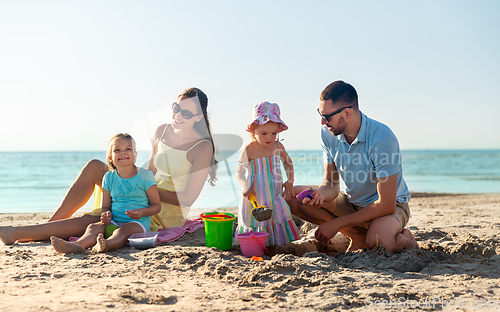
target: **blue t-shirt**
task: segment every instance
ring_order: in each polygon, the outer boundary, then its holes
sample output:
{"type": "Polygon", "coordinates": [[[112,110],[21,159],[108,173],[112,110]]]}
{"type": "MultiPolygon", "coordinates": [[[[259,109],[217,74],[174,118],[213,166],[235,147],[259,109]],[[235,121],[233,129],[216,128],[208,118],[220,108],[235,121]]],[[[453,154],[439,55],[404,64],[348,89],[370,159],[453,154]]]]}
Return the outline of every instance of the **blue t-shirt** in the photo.
{"type": "Polygon", "coordinates": [[[124,223],[133,221],[137,221],[143,225],[149,231],[151,222],[149,216],[145,216],[137,220],[131,218],[125,214],[126,210],[131,210],[141,208],[145,208],[150,206],[149,200],[146,192],[151,186],[156,185],[155,179],[152,172],[142,168],[138,168],[138,174],[128,179],[121,178],[115,170],[107,172],[104,177],[102,188],[110,192],[112,200],[111,206],[112,220],[119,223],[124,223]]]}
{"type": "Polygon", "coordinates": [[[368,117],[361,112],[362,120],[358,135],[351,145],[347,142],[344,134],[335,137],[326,126],[322,126],[321,133],[322,145],[325,163],[330,163],[334,162],[339,173],[346,186],[346,194],[350,202],[357,206],[364,207],[378,199],[377,180],[397,174],[398,183],[397,188],[397,202],[409,202],[410,194],[402,174],[402,158],[399,147],[399,143],[393,132],[385,125],[368,117]]]}

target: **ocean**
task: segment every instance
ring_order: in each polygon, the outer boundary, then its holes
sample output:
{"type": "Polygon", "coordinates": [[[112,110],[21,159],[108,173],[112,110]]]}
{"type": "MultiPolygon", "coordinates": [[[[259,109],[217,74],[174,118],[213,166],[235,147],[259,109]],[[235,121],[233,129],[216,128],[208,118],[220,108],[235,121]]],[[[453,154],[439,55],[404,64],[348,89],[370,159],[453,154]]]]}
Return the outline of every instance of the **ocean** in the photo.
{"type": "MultiPolygon", "coordinates": [[[[99,152],[0,152],[0,213],[52,212],[57,207],[83,166],[91,159],[105,160],[105,151],[99,152]]],[[[448,193],[462,194],[467,193],[500,193],[500,150],[406,150],[402,152],[404,177],[411,192],[448,193]]],[[[194,214],[207,209],[211,210],[219,208],[237,206],[241,188],[235,178],[235,174],[239,153],[232,154],[222,153],[218,155],[219,161],[218,180],[214,188],[207,184],[192,208],[194,214]]],[[[295,184],[320,184],[324,175],[322,151],[288,151],[293,160],[295,171],[295,184]]],[[[141,166],[146,165],[149,156],[149,152],[139,152],[137,165],[141,166]]],[[[91,210],[92,199],[79,211],[86,212],[91,210]]]]}

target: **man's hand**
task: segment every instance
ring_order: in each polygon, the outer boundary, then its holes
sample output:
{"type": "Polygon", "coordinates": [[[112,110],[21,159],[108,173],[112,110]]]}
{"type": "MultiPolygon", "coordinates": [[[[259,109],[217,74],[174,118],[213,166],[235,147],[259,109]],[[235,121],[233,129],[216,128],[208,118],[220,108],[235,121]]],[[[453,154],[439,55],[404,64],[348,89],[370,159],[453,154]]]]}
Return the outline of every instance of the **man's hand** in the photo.
{"type": "Polygon", "coordinates": [[[312,198],[306,197],[303,199],[302,200],[302,204],[312,206],[315,208],[321,208],[321,207],[323,203],[323,196],[319,193],[317,189],[313,189],[312,195],[311,193],[312,198]]]}
{"type": "Polygon", "coordinates": [[[315,238],[320,242],[326,243],[337,234],[338,230],[335,225],[335,221],[337,220],[333,219],[320,225],[317,229],[315,233],[315,238]]]}
{"type": "Polygon", "coordinates": [[[110,223],[112,216],[111,211],[106,211],[102,213],[101,216],[100,220],[102,224],[107,225],[110,223]]]}

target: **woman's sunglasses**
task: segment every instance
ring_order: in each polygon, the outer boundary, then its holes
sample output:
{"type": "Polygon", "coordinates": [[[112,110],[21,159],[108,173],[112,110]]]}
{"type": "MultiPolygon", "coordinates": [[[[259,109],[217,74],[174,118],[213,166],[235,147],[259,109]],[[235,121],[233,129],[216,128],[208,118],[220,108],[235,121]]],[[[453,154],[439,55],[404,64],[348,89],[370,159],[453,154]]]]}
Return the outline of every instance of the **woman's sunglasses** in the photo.
{"type": "Polygon", "coordinates": [[[172,105],[172,109],[175,114],[179,113],[180,112],[183,118],[187,120],[188,119],[190,119],[195,116],[201,115],[202,114],[198,114],[194,115],[191,111],[187,110],[182,110],[179,104],[175,102],[172,105]]]}

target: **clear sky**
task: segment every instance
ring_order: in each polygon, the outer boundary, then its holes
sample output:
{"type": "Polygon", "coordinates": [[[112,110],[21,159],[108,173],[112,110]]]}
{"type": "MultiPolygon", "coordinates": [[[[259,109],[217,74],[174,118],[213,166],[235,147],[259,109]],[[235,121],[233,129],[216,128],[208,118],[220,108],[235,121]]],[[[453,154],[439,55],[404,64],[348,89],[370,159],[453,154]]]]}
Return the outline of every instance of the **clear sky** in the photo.
{"type": "MultiPolygon", "coordinates": [[[[265,100],[278,103],[289,129],[282,134],[286,149],[320,149],[319,138],[320,119],[316,111],[321,90],[332,81],[343,80],[352,84],[358,91],[361,111],[390,126],[397,136],[403,149],[500,149],[500,18],[500,1],[183,1],[0,1],[0,151],[46,150],[51,151],[104,150],[109,138],[117,132],[131,132],[147,116],[163,108],[163,115],[154,115],[161,123],[170,121],[170,105],[184,88],[197,86],[209,95],[209,112],[214,133],[238,135],[249,141],[245,128],[251,119],[253,105],[265,100]]],[[[137,138],[142,146],[147,139],[137,138]]]]}

